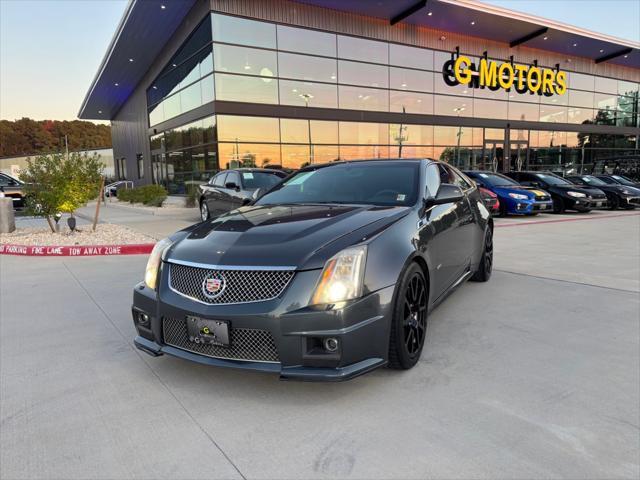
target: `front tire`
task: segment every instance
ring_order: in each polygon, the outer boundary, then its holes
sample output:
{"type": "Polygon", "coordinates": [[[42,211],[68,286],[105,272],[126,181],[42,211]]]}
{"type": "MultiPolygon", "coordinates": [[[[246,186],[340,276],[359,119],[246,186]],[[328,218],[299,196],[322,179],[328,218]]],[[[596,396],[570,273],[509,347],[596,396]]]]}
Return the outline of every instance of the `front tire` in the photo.
{"type": "Polygon", "coordinates": [[[553,203],[553,212],[556,214],[560,214],[564,213],[565,209],[565,207],[563,199],[558,197],[554,197],[553,199],[552,197],[553,203]]]}
{"type": "Polygon", "coordinates": [[[609,209],[612,210],[617,210],[619,207],[620,203],[618,197],[614,195],[609,200],[609,209]]]}
{"type": "Polygon", "coordinates": [[[492,274],[493,258],[493,229],[489,226],[486,231],[483,246],[483,253],[477,270],[471,278],[472,281],[481,282],[485,282],[489,280],[492,274]]]}
{"type": "Polygon", "coordinates": [[[201,219],[202,221],[206,221],[210,219],[210,213],[207,204],[205,200],[202,200],[200,204],[200,209],[201,219]]]}
{"type": "Polygon", "coordinates": [[[404,273],[400,282],[394,306],[390,337],[388,365],[394,369],[410,369],[417,363],[421,355],[426,337],[427,325],[428,283],[421,268],[416,263],[412,263],[404,273]]]}

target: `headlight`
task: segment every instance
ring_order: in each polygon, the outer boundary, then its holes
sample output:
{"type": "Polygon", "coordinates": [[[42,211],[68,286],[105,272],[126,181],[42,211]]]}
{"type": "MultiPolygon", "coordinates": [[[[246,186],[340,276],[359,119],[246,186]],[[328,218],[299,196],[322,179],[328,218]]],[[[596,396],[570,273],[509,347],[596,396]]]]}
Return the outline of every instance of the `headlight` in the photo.
{"type": "Polygon", "coordinates": [[[326,262],[320,279],[311,300],[311,305],[336,303],[360,297],[362,295],[364,271],[366,262],[367,247],[364,245],[348,248],[338,253],[326,262]]]}
{"type": "Polygon", "coordinates": [[[569,191],[566,193],[570,196],[578,198],[583,198],[587,196],[583,193],[577,192],[569,191]]]}
{"type": "Polygon", "coordinates": [[[622,194],[627,195],[632,195],[633,193],[633,192],[626,189],[623,189],[621,192],[622,194]]]}
{"type": "Polygon", "coordinates": [[[508,193],[509,197],[519,200],[526,200],[530,198],[527,195],[515,193],[508,193]]]}
{"type": "Polygon", "coordinates": [[[163,253],[173,242],[167,238],[165,238],[156,243],[148,259],[145,272],[145,284],[152,289],[156,289],[158,272],[163,253]]]}

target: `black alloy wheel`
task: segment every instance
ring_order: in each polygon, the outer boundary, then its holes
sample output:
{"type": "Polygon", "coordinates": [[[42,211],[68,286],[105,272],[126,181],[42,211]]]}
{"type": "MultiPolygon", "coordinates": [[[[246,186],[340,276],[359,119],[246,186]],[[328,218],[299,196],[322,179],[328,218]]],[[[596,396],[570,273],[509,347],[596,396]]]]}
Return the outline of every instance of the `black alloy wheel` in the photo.
{"type": "Polygon", "coordinates": [[[202,221],[206,221],[210,219],[210,213],[207,205],[205,200],[202,200],[200,204],[200,209],[201,219],[202,221]]]}
{"type": "Polygon", "coordinates": [[[488,226],[485,233],[485,237],[483,247],[483,251],[478,268],[478,269],[471,278],[472,281],[485,282],[489,280],[492,274],[493,260],[493,229],[489,226],[488,226]]]}
{"type": "Polygon", "coordinates": [[[389,367],[397,369],[410,369],[418,362],[425,342],[427,327],[428,285],[422,270],[417,264],[413,262],[405,272],[400,283],[396,298],[390,338],[389,357],[389,367]]]}

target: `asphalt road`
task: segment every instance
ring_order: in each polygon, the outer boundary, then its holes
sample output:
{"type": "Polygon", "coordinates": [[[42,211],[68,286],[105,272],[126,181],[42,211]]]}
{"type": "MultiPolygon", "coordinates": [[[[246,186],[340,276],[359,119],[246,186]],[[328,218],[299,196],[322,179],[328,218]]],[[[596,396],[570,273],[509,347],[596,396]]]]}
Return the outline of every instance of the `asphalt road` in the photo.
{"type": "Polygon", "coordinates": [[[599,212],[588,215],[542,216],[533,220],[500,218],[496,232],[496,270],[489,284],[466,284],[429,317],[428,342],[421,361],[412,371],[399,372],[382,369],[344,384],[281,383],[275,376],[211,368],[168,357],[151,358],[131,347],[134,330],[130,317],[131,286],[142,278],[145,257],[42,258],[0,257],[0,478],[112,478],[639,478],[640,474],[640,215],[599,212]]]}

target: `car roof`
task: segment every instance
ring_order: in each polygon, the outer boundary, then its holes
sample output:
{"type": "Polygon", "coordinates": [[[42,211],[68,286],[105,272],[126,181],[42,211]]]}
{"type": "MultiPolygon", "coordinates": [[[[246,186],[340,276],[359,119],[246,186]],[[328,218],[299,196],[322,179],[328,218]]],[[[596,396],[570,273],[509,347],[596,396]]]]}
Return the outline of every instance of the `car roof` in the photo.
{"type": "Polygon", "coordinates": [[[299,171],[315,170],[316,169],[342,165],[362,163],[396,163],[394,164],[403,163],[418,163],[422,162],[433,163],[443,163],[429,158],[375,158],[371,159],[363,159],[345,160],[341,160],[319,164],[314,164],[301,168],[299,171]]]}
{"type": "Polygon", "coordinates": [[[269,173],[278,175],[279,174],[287,174],[281,170],[276,169],[262,168],[242,167],[239,168],[223,170],[218,173],[230,172],[234,171],[242,173],[243,172],[258,172],[269,173]]]}

